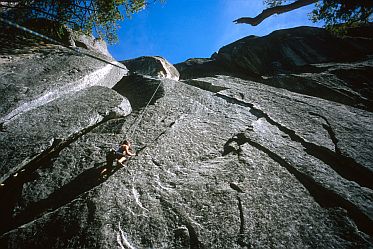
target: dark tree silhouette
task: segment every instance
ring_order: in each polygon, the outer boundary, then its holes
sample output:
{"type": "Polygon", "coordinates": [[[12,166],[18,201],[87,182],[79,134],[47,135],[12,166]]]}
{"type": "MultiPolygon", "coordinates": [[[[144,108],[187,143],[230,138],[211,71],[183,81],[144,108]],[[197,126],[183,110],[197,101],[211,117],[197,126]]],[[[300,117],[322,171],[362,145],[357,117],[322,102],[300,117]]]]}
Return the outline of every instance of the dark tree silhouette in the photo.
{"type": "Polygon", "coordinates": [[[291,11],[308,5],[315,4],[315,9],[312,11],[311,18],[314,22],[321,21],[321,20],[325,22],[325,26],[330,29],[338,32],[343,30],[348,27],[358,26],[367,23],[372,20],[373,6],[373,0],[298,0],[294,1],[288,0],[265,0],[264,2],[268,8],[264,10],[260,14],[255,17],[243,17],[233,21],[238,24],[248,24],[255,26],[259,24],[267,18],[275,14],[279,14],[291,11]]]}
{"type": "Polygon", "coordinates": [[[110,42],[117,40],[116,32],[118,28],[118,21],[122,20],[129,17],[134,13],[144,9],[149,2],[145,0],[62,0],[0,0],[0,16],[5,19],[20,23],[27,23],[28,20],[41,18],[54,21],[73,29],[88,33],[94,33],[110,42]]]}

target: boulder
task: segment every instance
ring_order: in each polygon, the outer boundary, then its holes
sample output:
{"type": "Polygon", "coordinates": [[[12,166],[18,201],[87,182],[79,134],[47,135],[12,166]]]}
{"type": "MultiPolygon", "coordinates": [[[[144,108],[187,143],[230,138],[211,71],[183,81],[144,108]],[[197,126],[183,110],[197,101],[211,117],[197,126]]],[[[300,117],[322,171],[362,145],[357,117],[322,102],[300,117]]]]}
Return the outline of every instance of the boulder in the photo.
{"type": "Polygon", "coordinates": [[[181,79],[185,79],[196,78],[205,76],[213,76],[217,74],[229,74],[229,71],[228,71],[221,65],[215,60],[211,58],[193,58],[180,63],[174,65],[176,68],[180,73],[180,77],[181,79]]]}
{"type": "Polygon", "coordinates": [[[162,78],[167,78],[175,80],[179,80],[180,75],[177,69],[165,59],[161,57],[157,56],[145,56],[134,59],[128,60],[122,62],[131,72],[139,74],[144,75],[152,76],[162,78]]]}

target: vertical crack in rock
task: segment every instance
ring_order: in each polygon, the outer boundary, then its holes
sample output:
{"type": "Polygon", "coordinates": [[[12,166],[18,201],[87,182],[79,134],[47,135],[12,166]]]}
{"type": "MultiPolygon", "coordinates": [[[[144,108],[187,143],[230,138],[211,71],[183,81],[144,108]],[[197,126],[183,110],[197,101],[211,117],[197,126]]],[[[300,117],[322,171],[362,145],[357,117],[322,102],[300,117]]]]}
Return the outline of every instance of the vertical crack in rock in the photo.
{"type": "Polygon", "coordinates": [[[242,201],[240,197],[240,196],[237,195],[238,205],[238,207],[240,215],[240,228],[238,238],[238,244],[242,247],[247,248],[251,248],[251,245],[246,242],[245,241],[245,221],[244,217],[242,201]]]}
{"type": "MultiPolygon", "coordinates": [[[[341,176],[346,179],[355,182],[361,186],[367,187],[373,190],[373,172],[366,167],[362,165],[357,162],[352,158],[342,155],[338,149],[335,153],[329,149],[304,140],[303,138],[296,134],[296,132],[284,126],[270,118],[268,114],[257,108],[252,104],[218,93],[217,96],[227,101],[227,102],[250,108],[250,112],[258,118],[265,118],[270,124],[275,126],[281,131],[288,135],[290,139],[301,144],[305,149],[308,154],[315,157],[319,159],[332,168],[336,172],[341,176]]],[[[337,142],[335,135],[331,128],[327,128],[333,142],[337,142]]],[[[326,128],[327,126],[323,127],[326,128]]]]}
{"type": "Polygon", "coordinates": [[[325,208],[336,207],[341,207],[347,210],[348,214],[356,224],[359,229],[365,233],[371,236],[373,235],[372,226],[373,228],[373,221],[357,206],[353,203],[347,200],[340,196],[335,192],[323,186],[319,183],[315,181],[312,177],[298,170],[284,159],[280,156],[273,152],[269,149],[254,141],[246,137],[244,133],[240,133],[236,135],[237,139],[237,143],[240,145],[247,143],[268,155],[270,158],[289,171],[309,192],[314,199],[320,206],[325,208]]]}
{"type": "MultiPolygon", "coordinates": [[[[43,167],[47,164],[51,164],[53,159],[57,157],[62,150],[90,131],[110,120],[119,118],[108,115],[97,124],[87,127],[65,139],[55,140],[51,147],[48,148],[23,166],[21,170],[16,173],[17,177],[11,176],[4,181],[4,186],[0,188],[0,217],[2,221],[0,224],[0,234],[5,233],[22,225],[30,222],[42,216],[46,213],[57,209],[73,201],[78,197],[102,183],[103,180],[100,173],[105,167],[105,165],[101,167],[93,167],[83,172],[70,182],[53,193],[47,198],[31,204],[22,212],[13,218],[13,210],[22,191],[23,185],[27,182],[32,181],[36,170],[43,167]]],[[[112,171],[108,173],[111,175],[116,171],[112,171]]]]}
{"type": "Polygon", "coordinates": [[[241,198],[238,196],[237,195],[238,205],[240,216],[240,229],[239,234],[242,235],[244,234],[244,229],[245,231],[244,227],[245,223],[244,218],[243,210],[241,198]]]}
{"type": "Polygon", "coordinates": [[[163,198],[161,198],[160,201],[163,206],[167,209],[168,209],[172,210],[181,221],[186,228],[187,228],[189,235],[190,248],[193,249],[204,249],[205,247],[202,242],[198,239],[198,235],[195,229],[192,224],[191,220],[185,212],[179,208],[174,206],[170,202],[163,198]]]}

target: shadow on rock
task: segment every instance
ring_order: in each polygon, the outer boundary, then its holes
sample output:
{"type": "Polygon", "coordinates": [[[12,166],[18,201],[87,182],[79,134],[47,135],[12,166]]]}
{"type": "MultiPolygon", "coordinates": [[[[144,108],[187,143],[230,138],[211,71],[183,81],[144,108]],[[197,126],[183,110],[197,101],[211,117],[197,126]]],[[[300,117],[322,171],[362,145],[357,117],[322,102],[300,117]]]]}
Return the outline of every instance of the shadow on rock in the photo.
{"type": "Polygon", "coordinates": [[[11,175],[3,182],[0,188],[0,220],[2,221],[0,224],[0,234],[7,230],[12,223],[13,212],[22,194],[23,185],[28,182],[31,182],[37,179],[39,175],[36,171],[38,168],[45,169],[53,166],[54,158],[58,155],[59,151],[56,151],[48,156],[41,155],[40,158],[37,158],[33,161],[26,167],[11,175]]]}
{"type": "Polygon", "coordinates": [[[6,185],[0,187],[0,193],[0,221],[1,219],[0,228],[0,235],[5,231],[7,231],[9,226],[12,222],[13,211],[16,205],[22,194],[23,185],[28,182],[35,180],[38,176],[36,172],[29,174],[21,173],[16,177],[12,177],[6,181],[6,185]]]}
{"type": "Polygon", "coordinates": [[[130,102],[133,110],[135,111],[142,108],[146,106],[149,101],[156,90],[159,84],[161,84],[156,93],[151,103],[149,104],[154,104],[156,100],[164,96],[164,90],[162,84],[159,79],[149,78],[138,75],[132,75],[121,78],[123,79],[117,83],[112,89],[128,99],[130,102]]]}
{"type": "Polygon", "coordinates": [[[112,166],[102,163],[98,163],[98,164],[80,174],[76,178],[53,193],[47,198],[35,203],[31,204],[22,212],[18,215],[12,218],[12,212],[19,197],[22,191],[22,187],[25,182],[21,180],[17,180],[13,185],[6,188],[9,193],[5,192],[1,194],[1,200],[8,196],[7,202],[2,201],[1,204],[9,203],[4,211],[4,204],[1,210],[1,217],[2,221],[0,227],[0,234],[4,233],[31,221],[39,217],[45,213],[52,211],[72,201],[82,194],[94,188],[106,180],[120,168],[112,166]]]}

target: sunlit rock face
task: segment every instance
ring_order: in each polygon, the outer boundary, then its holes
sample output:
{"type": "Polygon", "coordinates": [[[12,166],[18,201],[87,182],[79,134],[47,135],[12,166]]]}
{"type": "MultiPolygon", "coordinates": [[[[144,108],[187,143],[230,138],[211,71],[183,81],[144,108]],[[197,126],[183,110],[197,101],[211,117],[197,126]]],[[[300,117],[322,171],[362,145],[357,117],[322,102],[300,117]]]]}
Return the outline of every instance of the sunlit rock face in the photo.
{"type": "MultiPolygon", "coordinates": [[[[82,48],[89,51],[102,54],[108,57],[112,57],[108,50],[106,42],[100,38],[96,38],[92,35],[88,34],[84,34],[70,28],[65,25],[62,25],[58,22],[43,18],[34,18],[36,19],[31,19],[21,24],[21,26],[45,36],[67,46],[77,49],[81,49],[82,48]]],[[[19,30],[15,30],[15,32],[19,32],[19,30]]],[[[7,29],[6,32],[10,32],[7,29]]]]}
{"type": "MultiPolygon", "coordinates": [[[[73,54],[67,56],[62,48],[51,46],[48,53],[20,55],[5,53],[1,58],[1,88],[8,92],[1,97],[2,121],[0,135],[1,150],[0,225],[0,248],[288,248],[371,248],[373,244],[373,181],[373,115],[371,111],[372,72],[371,39],[366,37],[366,45],[362,45],[360,38],[348,43],[346,49],[366,48],[367,52],[353,57],[335,58],[331,56],[326,61],[304,56],[304,64],[291,71],[284,70],[253,73],[250,63],[236,71],[234,61],[222,63],[219,53],[208,59],[193,59],[177,65],[182,79],[157,75],[164,69],[139,71],[150,68],[149,59],[136,61],[135,68],[125,62],[131,74],[125,70],[92,58],[73,54]],[[106,153],[126,138],[130,138],[137,155],[129,160],[124,167],[107,166],[106,153]],[[67,60],[71,63],[60,63],[64,69],[48,64],[49,60],[67,60]]],[[[315,29],[304,28],[278,31],[285,37],[296,34],[304,38],[292,41],[292,48],[303,46],[308,37],[313,40],[315,29]]],[[[317,43],[308,45],[319,56],[324,48],[317,43]]],[[[240,41],[242,48],[252,44],[254,36],[240,41]]],[[[271,44],[263,39],[258,45],[258,60],[268,58],[259,54],[262,43],[271,44]]],[[[324,46],[334,49],[334,42],[326,42],[324,46]]],[[[231,51],[231,57],[240,56],[231,51]]]]}
{"type": "Polygon", "coordinates": [[[180,75],[177,69],[165,59],[161,57],[157,56],[144,56],[134,59],[128,60],[121,62],[132,72],[138,74],[156,77],[161,78],[166,78],[174,80],[179,80],[180,75]]]}
{"type": "Polygon", "coordinates": [[[358,60],[362,57],[373,52],[373,46],[371,40],[373,36],[371,28],[362,28],[359,30],[352,30],[343,38],[332,35],[327,31],[323,29],[314,27],[299,27],[291,29],[275,31],[265,37],[249,36],[241,39],[231,44],[222,47],[213,58],[238,71],[242,70],[243,72],[261,75],[269,75],[308,70],[302,67],[314,64],[330,62],[341,62],[358,60]]]}
{"type": "Polygon", "coordinates": [[[181,74],[181,79],[195,78],[205,76],[211,76],[219,74],[238,76],[242,78],[254,79],[258,82],[278,88],[286,89],[290,91],[321,98],[372,111],[373,109],[371,80],[373,75],[371,55],[373,51],[373,29],[371,25],[366,27],[353,29],[348,32],[346,37],[341,38],[332,35],[323,29],[311,27],[301,27],[276,31],[264,37],[248,36],[223,47],[209,59],[191,59],[176,65],[181,74]]]}

